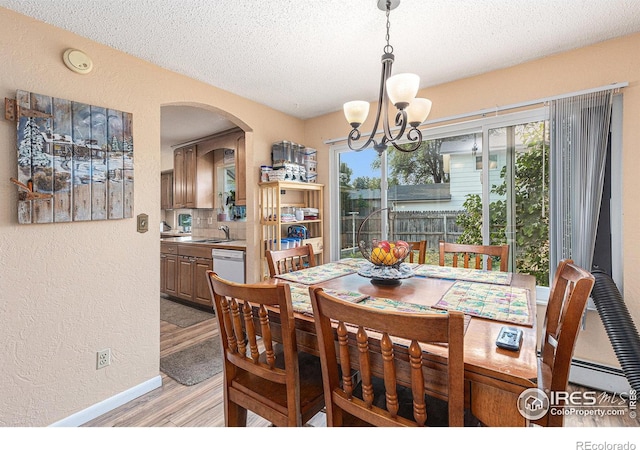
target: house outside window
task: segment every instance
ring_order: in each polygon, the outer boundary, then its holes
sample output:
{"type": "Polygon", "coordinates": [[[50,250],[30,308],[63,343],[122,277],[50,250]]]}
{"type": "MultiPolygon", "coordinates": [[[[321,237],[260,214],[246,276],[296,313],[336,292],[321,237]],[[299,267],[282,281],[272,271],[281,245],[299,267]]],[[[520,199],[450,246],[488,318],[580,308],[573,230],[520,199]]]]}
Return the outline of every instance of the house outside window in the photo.
{"type": "MultiPolygon", "coordinates": [[[[497,155],[493,154],[495,155],[490,155],[489,162],[489,168],[490,170],[494,170],[498,168],[498,160],[497,155]]],[[[482,156],[476,156],[476,169],[477,171],[481,171],[483,167],[482,158],[482,156]]]]}

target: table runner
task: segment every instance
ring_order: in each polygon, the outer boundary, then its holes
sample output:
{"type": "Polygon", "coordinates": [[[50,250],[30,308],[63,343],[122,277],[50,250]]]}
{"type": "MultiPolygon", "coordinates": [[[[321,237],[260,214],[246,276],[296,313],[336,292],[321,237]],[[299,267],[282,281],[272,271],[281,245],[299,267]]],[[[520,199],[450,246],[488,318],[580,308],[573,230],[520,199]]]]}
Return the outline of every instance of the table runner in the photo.
{"type": "Polygon", "coordinates": [[[465,281],[456,281],[453,285],[436,304],[434,308],[460,311],[468,315],[527,326],[533,326],[532,312],[529,303],[529,293],[527,289],[465,281]]]}
{"type": "Polygon", "coordinates": [[[353,273],[357,270],[345,264],[333,263],[328,263],[316,266],[277,275],[275,277],[289,281],[310,285],[353,273]]]}
{"type": "Polygon", "coordinates": [[[493,271],[453,267],[430,265],[422,264],[424,265],[413,265],[414,272],[416,276],[421,276],[425,277],[451,279],[455,280],[470,281],[481,283],[488,283],[502,285],[510,285],[513,274],[509,272],[493,271]]]}

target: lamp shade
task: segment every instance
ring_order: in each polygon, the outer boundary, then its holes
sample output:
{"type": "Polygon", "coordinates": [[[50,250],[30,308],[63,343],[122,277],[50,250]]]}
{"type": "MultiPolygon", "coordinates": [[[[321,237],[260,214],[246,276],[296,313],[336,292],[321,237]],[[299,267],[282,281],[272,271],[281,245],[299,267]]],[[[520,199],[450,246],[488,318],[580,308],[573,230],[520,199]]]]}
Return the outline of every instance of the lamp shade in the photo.
{"type": "Polygon", "coordinates": [[[407,73],[401,73],[388,78],[386,82],[386,89],[389,100],[399,109],[403,109],[407,107],[415,97],[419,88],[420,79],[418,75],[407,73]]]}
{"type": "Polygon", "coordinates": [[[407,121],[412,127],[416,127],[420,125],[428,116],[430,112],[432,106],[432,102],[428,99],[420,98],[414,98],[406,109],[407,117],[407,121]]]}
{"type": "Polygon", "coordinates": [[[355,128],[356,128],[365,121],[368,115],[370,106],[369,102],[363,101],[351,101],[343,104],[344,113],[347,121],[355,128]]]}

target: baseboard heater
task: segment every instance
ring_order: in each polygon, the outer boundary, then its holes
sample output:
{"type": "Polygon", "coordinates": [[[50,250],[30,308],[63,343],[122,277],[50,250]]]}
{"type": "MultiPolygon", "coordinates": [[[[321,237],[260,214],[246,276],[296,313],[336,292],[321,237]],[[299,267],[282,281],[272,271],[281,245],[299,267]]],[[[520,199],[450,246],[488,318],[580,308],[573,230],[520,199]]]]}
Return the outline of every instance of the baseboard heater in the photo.
{"type": "Polygon", "coordinates": [[[570,371],[569,382],[586,387],[608,392],[621,394],[622,393],[628,393],[631,388],[630,385],[621,369],[581,360],[573,359],[570,371]]]}

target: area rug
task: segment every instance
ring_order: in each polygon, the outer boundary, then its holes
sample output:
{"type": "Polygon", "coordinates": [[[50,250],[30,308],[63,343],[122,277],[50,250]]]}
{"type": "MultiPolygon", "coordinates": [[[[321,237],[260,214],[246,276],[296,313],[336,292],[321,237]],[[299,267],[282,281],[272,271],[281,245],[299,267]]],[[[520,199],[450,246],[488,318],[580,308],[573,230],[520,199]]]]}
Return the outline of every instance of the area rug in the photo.
{"type": "Polygon", "coordinates": [[[215,318],[214,314],[178,303],[162,297],[160,299],[160,319],[178,326],[184,328],[194,325],[208,319],[215,318]]]}
{"type": "Polygon", "coordinates": [[[160,370],[168,376],[172,378],[181,384],[191,386],[199,383],[221,372],[223,368],[219,338],[211,338],[182,350],[166,356],[160,359],[160,370]]]}

